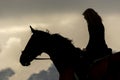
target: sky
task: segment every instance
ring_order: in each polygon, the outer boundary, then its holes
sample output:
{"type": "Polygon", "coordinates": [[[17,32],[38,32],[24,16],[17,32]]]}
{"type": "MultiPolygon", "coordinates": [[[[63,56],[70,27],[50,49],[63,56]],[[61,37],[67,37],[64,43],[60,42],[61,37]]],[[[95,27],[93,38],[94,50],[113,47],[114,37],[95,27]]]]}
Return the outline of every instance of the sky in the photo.
{"type": "MultiPolygon", "coordinates": [[[[19,58],[21,54],[21,52],[24,48],[27,43],[27,42],[32,34],[29,28],[29,25],[32,25],[34,29],[44,30],[48,29],[52,34],[57,33],[61,34],[63,36],[68,38],[72,40],[74,45],[82,49],[86,47],[89,38],[87,29],[87,25],[85,20],[82,14],[87,8],[93,8],[102,18],[105,28],[105,37],[107,45],[115,51],[120,51],[120,36],[119,38],[120,30],[120,26],[119,28],[120,22],[120,0],[0,0],[0,80],[2,79],[5,80],[34,80],[40,78],[44,80],[46,80],[45,75],[49,77],[51,76],[56,80],[58,80],[55,78],[58,78],[58,73],[53,64],[52,61],[33,61],[31,65],[28,67],[23,67],[19,62],[19,58]],[[48,73],[51,72],[52,70],[55,74],[52,75],[48,73]],[[52,76],[54,75],[55,77],[52,76]]],[[[49,57],[49,56],[44,53],[42,56],[49,57]]]]}

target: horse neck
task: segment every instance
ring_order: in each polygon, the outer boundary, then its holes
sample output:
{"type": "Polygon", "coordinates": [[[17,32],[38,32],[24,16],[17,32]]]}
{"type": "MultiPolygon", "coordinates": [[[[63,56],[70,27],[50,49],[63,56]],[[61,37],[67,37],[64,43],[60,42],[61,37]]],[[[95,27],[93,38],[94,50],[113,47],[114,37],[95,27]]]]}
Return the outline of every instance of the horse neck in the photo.
{"type": "Polygon", "coordinates": [[[49,48],[47,48],[44,52],[50,56],[51,60],[54,60],[55,56],[56,58],[55,54],[56,52],[53,47],[49,46],[49,48]]]}
{"type": "Polygon", "coordinates": [[[57,59],[56,61],[56,53],[55,55],[56,52],[52,49],[54,48],[49,48],[46,52],[45,50],[46,54],[48,54],[51,60],[55,66],[59,73],[61,73],[62,70],[63,72],[63,69],[59,66],[61,65],[58,61],[60,60],[57,59]]]}
{"type": "Polygon", "coordinates": [[[48,55],[49,55],[52,60],[54,57],[54,55],[53,55],[55,52],[53,45],[55,43],[50,40],[52,39],[47,39],[46,43],[47,42],[46,44],[45,44],[43,52],[44,52],[48,55]]]}

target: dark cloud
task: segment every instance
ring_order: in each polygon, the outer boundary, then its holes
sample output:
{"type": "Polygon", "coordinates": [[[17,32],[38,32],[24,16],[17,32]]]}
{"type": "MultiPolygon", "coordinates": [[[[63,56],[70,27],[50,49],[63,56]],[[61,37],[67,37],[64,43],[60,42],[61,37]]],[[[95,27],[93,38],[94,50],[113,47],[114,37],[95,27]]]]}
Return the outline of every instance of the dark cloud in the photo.
{"type": "Polygon", "coordinates": [[[8,79],[16,73],[12,70],[13,69],[8,68],[7,69],[1,70],[0,73],[0,80],[10,80],[8,79]]]}
{"type": "Polygon", "coordinates": [[[120,6],[119,4],[120,2],[119,0],[113,0],[115,1],[111,0],[0,0],[0,16],[11,16],[20,15],[18,16],[29,14],[46,14],[55,13],[74,12],[80,12],[89,7],[91,7],[97,9],[101,11],[108,12],[118,11],[120,6]]]}
{"type": "Polygon", "coordinates": [[[4,1],[0,1],[0,14],[4,16],[10,16],[14,15],[12,16],[19,15],[34,14],[38,13],[36,14],[41,14],[45,13],[43,14],[48,14],[48,12],[51,13],[58,13],[63,12],[67,11],[66,12],[70,10],[75,10],[75,9],[79,4],[81,1],[77,0],[63,0],[65,1],[57,0],[2,0],[4,1]]]}
{"type": "Polygon", "coordinates": [[[59,79],[58,76],[59,76],[57,71],[54,65],[50,65],[52,66],[46,71],[45,70],[41,71],[37,74],[32,74],[28,80],[58,80],[59,79]]]}

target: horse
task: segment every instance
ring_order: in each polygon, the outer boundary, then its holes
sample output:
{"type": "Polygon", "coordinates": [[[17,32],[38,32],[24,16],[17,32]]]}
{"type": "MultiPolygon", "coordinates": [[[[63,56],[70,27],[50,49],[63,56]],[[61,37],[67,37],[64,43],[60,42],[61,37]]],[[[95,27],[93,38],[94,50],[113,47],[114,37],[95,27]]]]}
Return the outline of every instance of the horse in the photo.
{"type": "Polygon", "coordinates": [[[79,54],[81,50],[78,48],[74,47],[74,46],[69,39],[65,38],[58,34],[51,34],[48,32],[41,31],[39,30],[34,30],[30,25],[31,31],[33,33],[24,50],[23,52],[22,50],[22,54],[20,58],[20,61],[23,66],[27,66],[30,65],[30,62],[38,58],[36,58],[37,56],[42,54],[42,52],[43,52],[47,53],[50,57],[51,61],[52,60],[60,75],[60,80],[76,80],[73,74],[74,72],[74,68],[73,68],[74,66],[72,65],[77,65],[80,58],[80,54],[79,54]],[[71,75],[71,77],[67,77],[67,75],[71,75]]]}
{"type": "Polygon", "coordinates": [[[36,30],[31,27],[30,27],[33,34],[32,35],[25,48],[22,52],[22,53],[20,57],[20,63],[24,66],[29,66],[32,61],[38,58],[35,58],[43,53],[41,52],[43,52],[47,53],[50,57],[50,58],[53,62],[58,71],[60,76],[59,79],[60,80],[120,80],[120,60],[120,52],[119,52],[115,54],[110,55],[95,61],[94,64],[89,64],[89,59],[86,59],[86,57],[84,57],[84,51],[83,51],[79,48],[75,47],[70,40],[58,34],[50,34],[50,33],[39,30],[36,30]]]}

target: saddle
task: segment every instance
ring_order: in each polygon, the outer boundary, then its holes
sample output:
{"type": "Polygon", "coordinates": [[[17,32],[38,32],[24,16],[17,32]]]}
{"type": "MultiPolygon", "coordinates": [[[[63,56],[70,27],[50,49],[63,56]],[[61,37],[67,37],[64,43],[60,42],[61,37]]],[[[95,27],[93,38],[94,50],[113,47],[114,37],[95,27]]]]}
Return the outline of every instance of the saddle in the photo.
{"type": "Polygon", "coordinates": [[[94,52],[95,55],[92,55],[88,53],[92,53],[92,51],[91,51],[90,52],[85,49],[82,50],[82,57],[85,58],[87,61],[90,61],[91,63],[93,63],[93,64],[105,58],[106,57],[112,54],[112,49],[111,48],[106,49],[103,52],[94,52]],[[98,55],[97,53],[99,53],[98,55]],[[100,54],[101,53],[101,54],[100,54]]]}
{"type": "Polygon", "coordinates": [[[92,59],[91,59],[86,50],[87,49],[82,50],[81,56],[82,60],[81,58],[82,62],[80,60],[81,63],[79,64],[83,66],[81,66],[81,71],[83,72],[80,73],[83,78],[83,75],[86,80],[88,78],[88,74],[91,69],[95,64],[100,63],[98,62],[106,58],[112,54],[112,51],[109,47],[108,50],[106,51],[108,51],[106,55],[100,56],[96,58],[92,59]]]}

